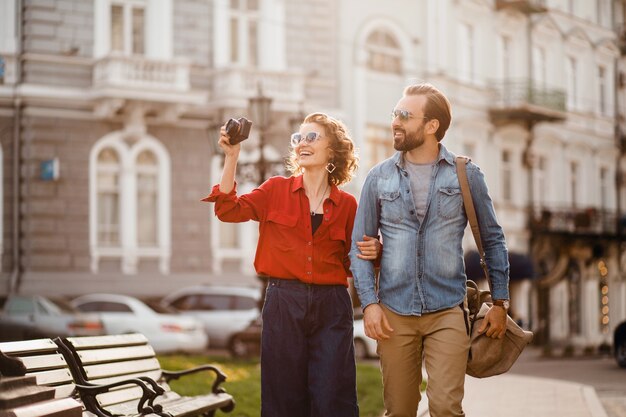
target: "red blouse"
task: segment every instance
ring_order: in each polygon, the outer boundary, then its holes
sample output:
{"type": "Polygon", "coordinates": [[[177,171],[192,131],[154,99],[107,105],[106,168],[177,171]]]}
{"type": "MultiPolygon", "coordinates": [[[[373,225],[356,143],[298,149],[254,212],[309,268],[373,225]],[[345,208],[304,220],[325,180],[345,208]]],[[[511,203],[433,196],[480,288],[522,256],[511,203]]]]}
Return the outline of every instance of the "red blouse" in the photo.
{"type": "Polygon", "coordinates": [[[323,203],[324,216],[321,226],[312,234],[311,218],[308,199],[303,186],[302,175],[288,178],[280,177],[272,177],[250,193],[236,196],[236,186],[228,195],[219,191],[219,184],[214,186],[210,195],[201,201],[215,202],[215,213],[222,222],[241,222],[252,220],[259,221],[259,237],[254,264],[258,275],[289,279],[298,279],[303,282],[323,285],[338,284],[347,286],[347,277],[351,275],[348,254],[350,250],[352,229],[357,207],[356,198],[332,185],[330,195],[323,203]]]}

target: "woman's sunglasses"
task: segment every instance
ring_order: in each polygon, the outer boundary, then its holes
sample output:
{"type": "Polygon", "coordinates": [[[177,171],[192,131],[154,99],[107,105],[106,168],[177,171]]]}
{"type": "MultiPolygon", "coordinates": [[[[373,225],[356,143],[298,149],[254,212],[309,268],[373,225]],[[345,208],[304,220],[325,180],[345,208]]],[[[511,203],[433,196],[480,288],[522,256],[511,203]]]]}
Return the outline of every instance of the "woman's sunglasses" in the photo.
{"type": "Polygon", "coordinates": [[[300,133],[293,133],[291,136],[291,146],[295,148],[295,147],[299,145],[300,143],[305,142],[308,144],[312,143],[317,140],[321,137],[321,134],[320,134],[316,132],[310,132],[308,133],[303,135],[300,133]]]}

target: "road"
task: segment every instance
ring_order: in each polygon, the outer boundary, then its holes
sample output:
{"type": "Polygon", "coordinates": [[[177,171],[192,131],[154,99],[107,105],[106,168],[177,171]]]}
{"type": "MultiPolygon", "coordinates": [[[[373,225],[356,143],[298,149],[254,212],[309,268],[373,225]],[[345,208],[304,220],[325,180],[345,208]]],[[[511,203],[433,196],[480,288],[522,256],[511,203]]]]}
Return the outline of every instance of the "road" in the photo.
{"type": "Polygon", "coordinates": [[[541,356],[540,351],[536,348],[527,348],[510,371],[516,374],[564,380],[585,384],[594,387],[609,417],[626,417],[626,369],[620,368],[612,357],[583,357],[561,358],[546,358],[541,356]]]}

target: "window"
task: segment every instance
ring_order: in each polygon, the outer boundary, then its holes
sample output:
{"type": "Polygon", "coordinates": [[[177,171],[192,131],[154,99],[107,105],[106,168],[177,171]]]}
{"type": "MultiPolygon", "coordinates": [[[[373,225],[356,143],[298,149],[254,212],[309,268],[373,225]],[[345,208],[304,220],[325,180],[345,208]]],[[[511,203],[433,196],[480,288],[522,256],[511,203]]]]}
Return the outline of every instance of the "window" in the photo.
{"type": "Polygon", "coordinates": [[[4,84],[5,72],[5,63],[4,58],[0,57],[0,84],[4,84]]]}
{"type": "Polygon", "coordinates": [[[377,125],[368,125],[366,128],[366,145],[367,153],[370,159],[368,169],[388,158],[395,153],[390,136],[390,128],[377,125]]]}
{"type": "Polygon", "coordinates": [[[235,249],[240,247],[241,243],[239,237],[239,229],[237,223],[230,223],[224,222],[219,226],[220,240],[222,247],[227,248],[235,249]]]}
{"type": "Polygon", "coordinates": [[[499,52],[500,58],[499,73],[500,79],[504,80],[508,80],[511,76],[511,38],[508,36],[500,36],[499,41],[499,52]]]}
{"type": "Polygon", "coordinates": [[[608,111],[607,98],[607,82],[606,69],[600,65],[598,68],[598,110],[601,115],[608,115],[607,109],[608,111]]]}
{"type": "Polygon", "coordinates": [[[385,73],[402,74],[402,52],[400,47],[394,36],[386,31],[378,30],[371,33],[366,40],[367,58],[367,67],[372,70],[385,73]]]}
{"type": "Polygon", "coordinates": [[[537,205],[542,206],[546,203],[546,198],[548,194],[547,186],[548,182],[547,167],[547,158],[543,156],[539,156],[537,160],[536,168],[534,172],[535,186],[535,193],[534,197],[537,205]]]}
{"type": "Polygon", "coordinates": [[[512,202],[512,161],[511,152],[508,150],[503,150],[501,154],[501,175],[502,197],[503,201],[508,202],[512,202]]]}
{"type": "Polygon", "coordinates": [[[119,230],[120,226],[119,220],[120,218],[119,182],[120,174],[120,160],[115,150],[108,148],[104,148],[98,156],[97,179],[97,186],[98,204],[97,208],[98,230],[98,237],[97,241],[99,245],[111,247],[120,247],[121,243],[119,230]]]}
{"type": "Polygon", "coordinates": [[[460,53],[460,63],[459,67],[460,73],[460,78],[465,81],[471,82],[475,81],[475,52],[474,29],[471,25],[462,23],[459,29],[459,42],[458,42],[460,53]]]}
{"type": "Polygon", "coordinates": [[[568,321],[570,335],[579,335],[581,332],[581,315],[582,299],[581,301],[582,283],[580,268],[573,262],[569,266],[567,273],[568,291],[568,313],[569,323],[568,321]]]}
{"type": "Polygon", "coordinates": [[[139,260],[144,259],[158,259],[161,272],[168,273],[170,254],[170,221],[169,217],[170,191],[169,187],[170,179],[169,157],[164,147],[154,138],[147,136],[129,142],[125,141],[125,132],[114,132],[99,140],[91,151],[90,168],[90,243],[92,259],[91,270],[96,273],[101,258],[117,258],[121,260],[121,269],[123,273],[131,274],[136,273],[139,260]]]}
{"type": "Polygon", "coordinates": [[[570,193],[571,203],[573,208],[577,207],[578,203],[578,184],[579,166],[577,162],[570,162],[570,193]]]}
{"type": "Polygon", "coordinates": [[[36,312],[35,305],[34,301],[28,298],[15,296],[15,297],[10,298],[5,308],[9,315],[20,315],[33,314],[36,312]]]}
{"type": "Polygon", "coordinates": [[[231,63],[246,65],[252,67],[256,67],[259,61],[258,32],[259,8],[259,0],[230,0],[230,16],[229,20],[230,24],[230,59],[231,63]]]}
{"type": "Polygon", "coordinates": [[[126,55],[143,55],[145,50],[145,6],[143,1],[137,0],[129,0],[125,1],[116,1],[112,2],[110,7],[111,25],[111,50],[126,55]]]}
{"type": "Polygon", "coordinates": [[[599,25],[606,27],[610,27],[611,23],[610,19],[611,11],[610,13],[611,7],[609,0],[596,0],[596,20],[599,25]]]}
{"type": "Polygon", "coordinates": [[[600,207],[603,211],[608,208],[608,204],[609,180],[608,170],[605,166],[600,169],[600,207]]]}
{"type": "Polygon", "coordinates": [[[78,309],[83,312],[95,312],[132,313],[132,309],[126,304],[117,302],[97,301],[93,301],[91,302],[86,302],[78,305],[78,309]]]}
{"type": "Polygon", "coordinates": [[[544,48],[537,47],[533,47],[533,78],[535,82],[537,87],[545,90],[547,82],[546,57],[546,53],[544,48]]]}
{"type": "Polygon", "coordinates": [[[199,306],[198,306],[200,310],[211,311],[219,311],[230,310],[231,302],[233,297],[226,295],[221,295],[205,294],[201,296],[199,306]]]}
{"type": "Polygon", "coordinates": [[[577,63],[576,59],[572,57],[568,57],[566,63],[566,70],[567,92],[567,104],[568,110],[573,110],[578,108],[578,92],[577,67],[577,63]]]}
{"type": "Polygon", "coordinates": [[[234,299],[234,310],[248,310],[256,308],[258,305],[257,301],[254,298],[241,296],[235,296],[234,299]]]}
{"type": "Polygon", "coordinates": [[[137,214],[138,244],[142,247],[153,247],[157,245],[158,215],[158,165],[155,155],[151,152],[147,150],[140,153],[137,158],[137,214]]]}

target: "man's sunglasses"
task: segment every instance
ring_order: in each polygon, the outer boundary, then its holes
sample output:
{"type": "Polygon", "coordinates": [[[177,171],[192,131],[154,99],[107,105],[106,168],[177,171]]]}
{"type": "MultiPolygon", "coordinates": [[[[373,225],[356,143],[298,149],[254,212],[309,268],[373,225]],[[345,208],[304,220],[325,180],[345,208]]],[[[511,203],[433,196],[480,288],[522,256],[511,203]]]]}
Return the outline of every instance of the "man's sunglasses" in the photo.
{"type": "MultiPolygon", "coordinates": [[[[398,118],[402,121],[408,121],[410,118],[415,117],[410,112],[406,110],[394,109],[391,114],[392,121],[398,118]]],[[[430,118],[426,117],[422,117],[422,118],[427,120],[430,118]]]]}
{"type": "Polygon", "coordinates": [[[304,142],[308,144],[312,143],[317,140],[321,137],[321,134],[320,134],[316,132],[310,132],[304,135],[300,133],[293,133],[291,136],[291,146],[295,148],[297,146],[301,143],[304,142]]]}

